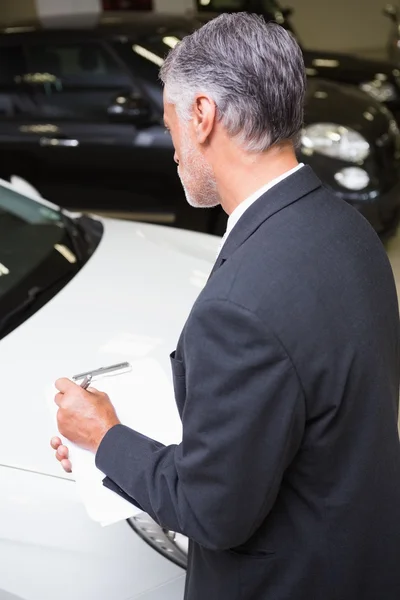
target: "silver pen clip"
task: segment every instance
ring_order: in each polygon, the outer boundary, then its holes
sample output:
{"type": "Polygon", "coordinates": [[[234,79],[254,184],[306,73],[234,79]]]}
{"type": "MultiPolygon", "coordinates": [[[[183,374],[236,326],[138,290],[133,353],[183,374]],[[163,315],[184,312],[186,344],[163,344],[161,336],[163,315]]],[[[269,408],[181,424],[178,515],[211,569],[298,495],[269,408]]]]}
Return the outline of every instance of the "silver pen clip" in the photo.
{"type": "Polygon", "coordinates": [[[92,375],[87,375],[84,379],[80,385],[80,387],[81,387],[86,390],[89,386],[91,382],[92,378],[92,375]]]}
{"type": "Polygon", "coordinates": [[[129,362],[122,362],[124,363],[119,363],[105,367],[101,367],[99,368],[74,375],[72,378],[73,381],[84,379],[90,376],[91,380],[98,377],[104,376],[121,374],[130,371],[132,367],[129,362]]]}

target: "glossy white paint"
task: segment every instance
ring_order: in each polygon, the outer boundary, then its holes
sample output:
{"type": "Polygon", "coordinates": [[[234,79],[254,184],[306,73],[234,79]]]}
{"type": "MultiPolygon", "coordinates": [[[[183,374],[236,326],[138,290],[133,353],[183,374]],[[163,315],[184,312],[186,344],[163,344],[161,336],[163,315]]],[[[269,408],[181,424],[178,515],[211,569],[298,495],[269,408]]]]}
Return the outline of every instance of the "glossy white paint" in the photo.
{"type": "Polygon", "coordinates": [[[98,600],[147,598],[147,594],[154,593],[154,600],[166,600],[171,590],[170,600],[180,600],[183,595],[185,573],[151,548],[136,535],[125,521],[107,528],[102,528],[89,520],[79,499],[73,482],[14,469],[0,468],[0,600],[4,594],[11,594],[22,600],[45,600],[55,598],[59,600],[98,600]]]}
{"type": "MultiPolygon", "coordinates": [[[[174,349],[180,332],[192,305],[208,276],[219,239],[214,237],[154,226],[109,220],[104,222],[105,230],[103,238],[94,255],[78,274],[59,294],[27,321],[0,342],[0,363],[7,374],[2,380],[0,396],[7,418],[0,420],[0,464],[19,467],[46,474],[60,475],[60,471],[48,448],[48,437],[54,433],[54,426],[46,402],[49,386],[56,378],[127,360],[133,364],[139,361],[153,364],[153,375],[158,376],[160,369],[171,383],[169,353],[174,349]],[[31,450],[26,453],[26,444],[31,450]]],[[[164,427],[176,427],[176,407],[171,403],[171,423],[166,422],[164,427]]],[[[154,417],[166,399],[157,396],[154,400],[154,417]]],[[[140,410],[140,400],[132,389],[127,391],[140,410]]]]}
{"type": "MultiPolygon", "coordinates": [[[[192,304],[205,283],[214,261],[219,239],[212,236],[142,224],[104,220],[104,236],[94,255],[74,279],[44,307],[0,342],[0,362],[2,369],[0,400],[2,416],[0,423],[0,598],[9,600],[9,594],[25,600],[41,600],[57,596],[57,600],[105,599],[179,600],[183,596],[184,573],[141,541],[125,521],[104,529],[89,520],[79,499],[71,476],[63,473],[49,445],[49,438],[56,433],[46,398],[53,381],[58,377],[127,360],[134,365],[145,365],[148,378],[163,378],[166,394],[152,397],[152,410],[143,411],[136,387],[128,382],[126,392],[137,405],[138,423],[150,419],[170,437],[179,441],[180,425],[173,397],[169,358],[192,304]]],[[[112,397],[112,383],[110,379],[107,390],[112,397]]]]}
{"type": "MultiPolygon", "coordinates": [[[[26,180],[16,175],[12,175],[10,179],[11,185],[10,187],[14,189],[24,195],[33,199],[41,199],[42,197],[38,190],[33,186],[26,180]]],[[[52,207],[52,208],[57,209],[56,205],[52,205],[52,207]]],[[[8,182],[1,180],[3,184],[8,182]]],[[[48,205],[51,205],[49,202],[48,205]]]]}

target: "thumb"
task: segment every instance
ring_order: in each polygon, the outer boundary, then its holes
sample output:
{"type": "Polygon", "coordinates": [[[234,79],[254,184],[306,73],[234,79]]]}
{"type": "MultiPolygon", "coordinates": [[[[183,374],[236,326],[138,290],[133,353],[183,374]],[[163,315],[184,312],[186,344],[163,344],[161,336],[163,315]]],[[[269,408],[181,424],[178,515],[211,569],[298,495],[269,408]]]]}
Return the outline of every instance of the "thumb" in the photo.
{"type": "Polygon", "coordinates": [[[60,392],[65,394],[67,390],[76,385],[75,383],[67,378],[61,378],[56,380],[55,385],[56,389],[60,392]]]}
{"type": "Polygon", "coordinates": [[[98,394],[99,392],[99,390],[95,388],[90,386],[85,390],[93,394],[98,394]]]}

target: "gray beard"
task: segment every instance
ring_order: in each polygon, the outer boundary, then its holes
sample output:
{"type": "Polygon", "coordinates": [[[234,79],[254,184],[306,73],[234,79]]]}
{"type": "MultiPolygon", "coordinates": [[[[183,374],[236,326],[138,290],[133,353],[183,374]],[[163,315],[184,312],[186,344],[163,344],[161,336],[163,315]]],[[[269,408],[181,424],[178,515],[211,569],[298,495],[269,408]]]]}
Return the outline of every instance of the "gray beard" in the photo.
{"type": "Polygon", "coordinates": [[[178,170],[178,175],[179,175],[186,199],[189,205],[195,208],[211,208],[219,205],[220,203],[217,192],[216,187],[214,182],[210,179],[204,187],[200,194],[199,193],[200,198],[195,198],[191,195],[186,186],[182,180],[178,170]]]}

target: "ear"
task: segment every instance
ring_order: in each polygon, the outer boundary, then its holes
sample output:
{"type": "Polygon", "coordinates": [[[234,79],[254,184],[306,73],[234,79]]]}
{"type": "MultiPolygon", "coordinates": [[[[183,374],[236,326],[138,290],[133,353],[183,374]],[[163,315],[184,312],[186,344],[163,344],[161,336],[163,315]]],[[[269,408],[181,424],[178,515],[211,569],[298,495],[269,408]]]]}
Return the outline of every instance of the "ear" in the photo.
{"type": "Polygon", "coordinates": [[[200,144],[204,144],[209,138],[216,123],[217,115],[217,109],[214,101],[206,95],[196,95],[194,102],[192,124],[197,141],[200,144]]]}

